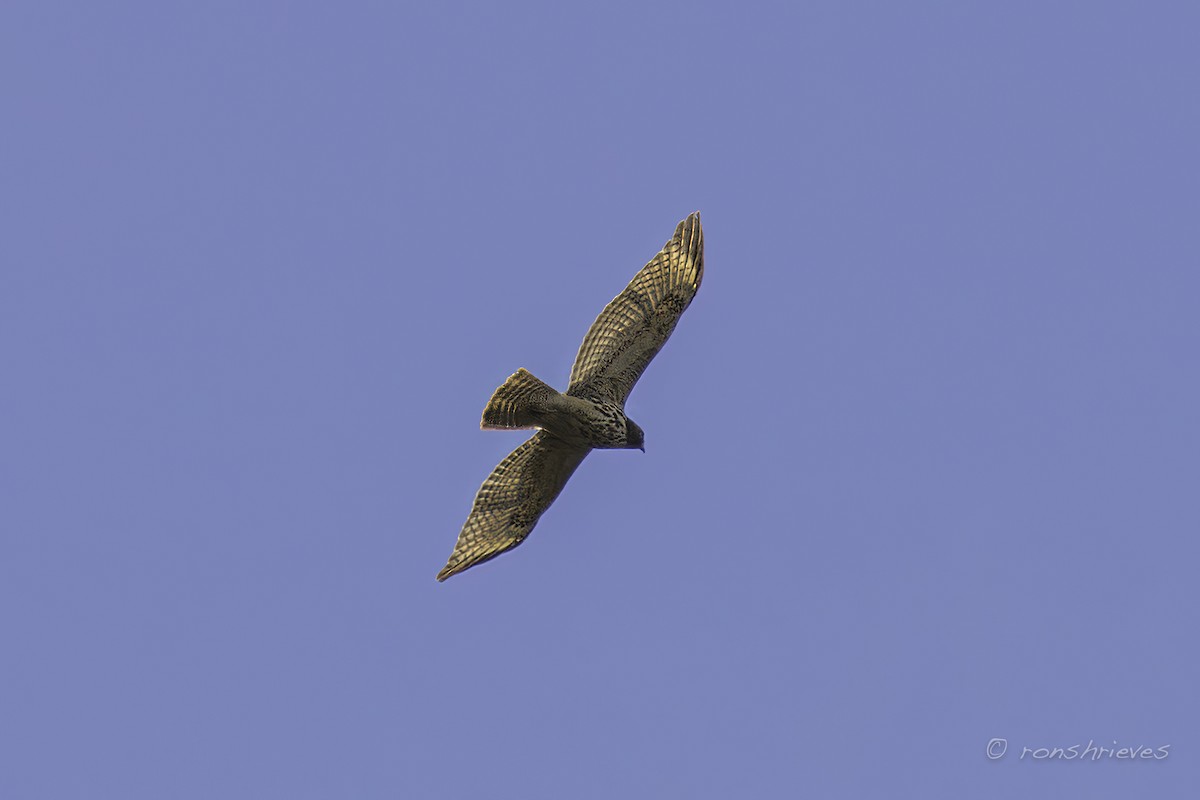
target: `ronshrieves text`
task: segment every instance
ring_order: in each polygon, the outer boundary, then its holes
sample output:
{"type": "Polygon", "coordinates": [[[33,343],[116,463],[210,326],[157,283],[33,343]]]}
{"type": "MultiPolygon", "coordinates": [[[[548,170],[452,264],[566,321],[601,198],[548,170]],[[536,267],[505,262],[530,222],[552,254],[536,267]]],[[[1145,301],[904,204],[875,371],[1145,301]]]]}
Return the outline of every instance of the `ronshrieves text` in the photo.
{"type": "MultiPolygon", "coordinates": [[[[1094,739],[1085,744],[1076,744],[1065,747],[1035,747],[1023,746],[1018,756],[1018,760],[1056,760],[1069,761],[1134,760],[1157,761],[1165,759],[1169,756],[1171,745],[1167,744],[1156,747],[1152,747],[1144,745],[1122,746],[1114,739],[1110,745],[1096,743],[1094,739]]],[[[987,743],[986,753],[989,760],[999,760],[1005,756],[1009,748],[1008,739],[994,738],[987,743]]]]}

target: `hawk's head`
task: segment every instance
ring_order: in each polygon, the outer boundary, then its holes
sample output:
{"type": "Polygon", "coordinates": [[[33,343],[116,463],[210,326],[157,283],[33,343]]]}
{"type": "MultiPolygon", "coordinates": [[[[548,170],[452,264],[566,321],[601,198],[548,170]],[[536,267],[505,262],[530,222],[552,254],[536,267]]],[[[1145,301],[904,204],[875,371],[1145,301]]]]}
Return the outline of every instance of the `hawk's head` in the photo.
{"type": "Polygon", "coordinates": [[[644,434],[641,428],[631,420],[626,419],[626,446],[631,449],[636,448],[645,453],[644,442],[644,434]]]}

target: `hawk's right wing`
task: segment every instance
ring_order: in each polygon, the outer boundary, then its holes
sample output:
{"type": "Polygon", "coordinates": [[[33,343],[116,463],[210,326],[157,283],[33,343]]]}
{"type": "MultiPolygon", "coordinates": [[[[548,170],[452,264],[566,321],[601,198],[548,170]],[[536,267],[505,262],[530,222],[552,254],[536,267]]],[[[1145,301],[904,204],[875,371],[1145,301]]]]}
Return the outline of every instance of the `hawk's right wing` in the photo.
{"type": "Polygon", "coordinates": [[[590,450],[572,446],[544,431],[538,431],[500,463],[482,485],[448,562],[436,578],[441,581],[517,546],[528,536],[542,514],[556,498],[567,481],[590,450]]]}
{"type": "Polygon", "coordinates": [[[672,238],[601,313],[586,334],[573,365],[567,394],[623,404],[648,364],[663,346],[696,293],[703,277],[703,234],[698,211],[679,223],[672,238]]]}

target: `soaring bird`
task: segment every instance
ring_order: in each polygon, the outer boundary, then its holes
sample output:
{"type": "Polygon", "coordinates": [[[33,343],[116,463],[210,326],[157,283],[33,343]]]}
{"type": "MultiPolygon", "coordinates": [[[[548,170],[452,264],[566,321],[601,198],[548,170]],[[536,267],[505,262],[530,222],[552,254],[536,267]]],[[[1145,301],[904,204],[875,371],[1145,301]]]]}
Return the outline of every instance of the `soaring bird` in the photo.
{"type": "Polygon", "coordinates": [[[440,581],[492,558],[522,543],[591,449],[644,449],[644,432],[623,412],[626,399],[646,367],[663,346],[696,293],[703,277],[703,235],[698,211],[679,223],[670,241],[601,312],[584,337],[573,366],[566,393],[560,393],[522,368],[512,375],[495,391],[482,414],[481,429],[539,429],[502,461],[483,483],[446,565],[436,577],[440,581]]]}

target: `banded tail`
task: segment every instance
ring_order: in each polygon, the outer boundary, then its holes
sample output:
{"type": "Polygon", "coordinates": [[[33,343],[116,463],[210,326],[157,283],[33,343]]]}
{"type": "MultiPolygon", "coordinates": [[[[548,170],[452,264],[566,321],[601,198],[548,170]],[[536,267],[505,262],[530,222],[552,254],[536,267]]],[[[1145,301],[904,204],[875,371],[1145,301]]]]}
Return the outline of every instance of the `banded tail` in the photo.
{"type": "Polygon", "coordinates": [[[515,429],[536,427],[535,410],[559,392],[535,377],[522,367],[507,379],[494,393],[483,411],[481,429],[515,429]]]}

